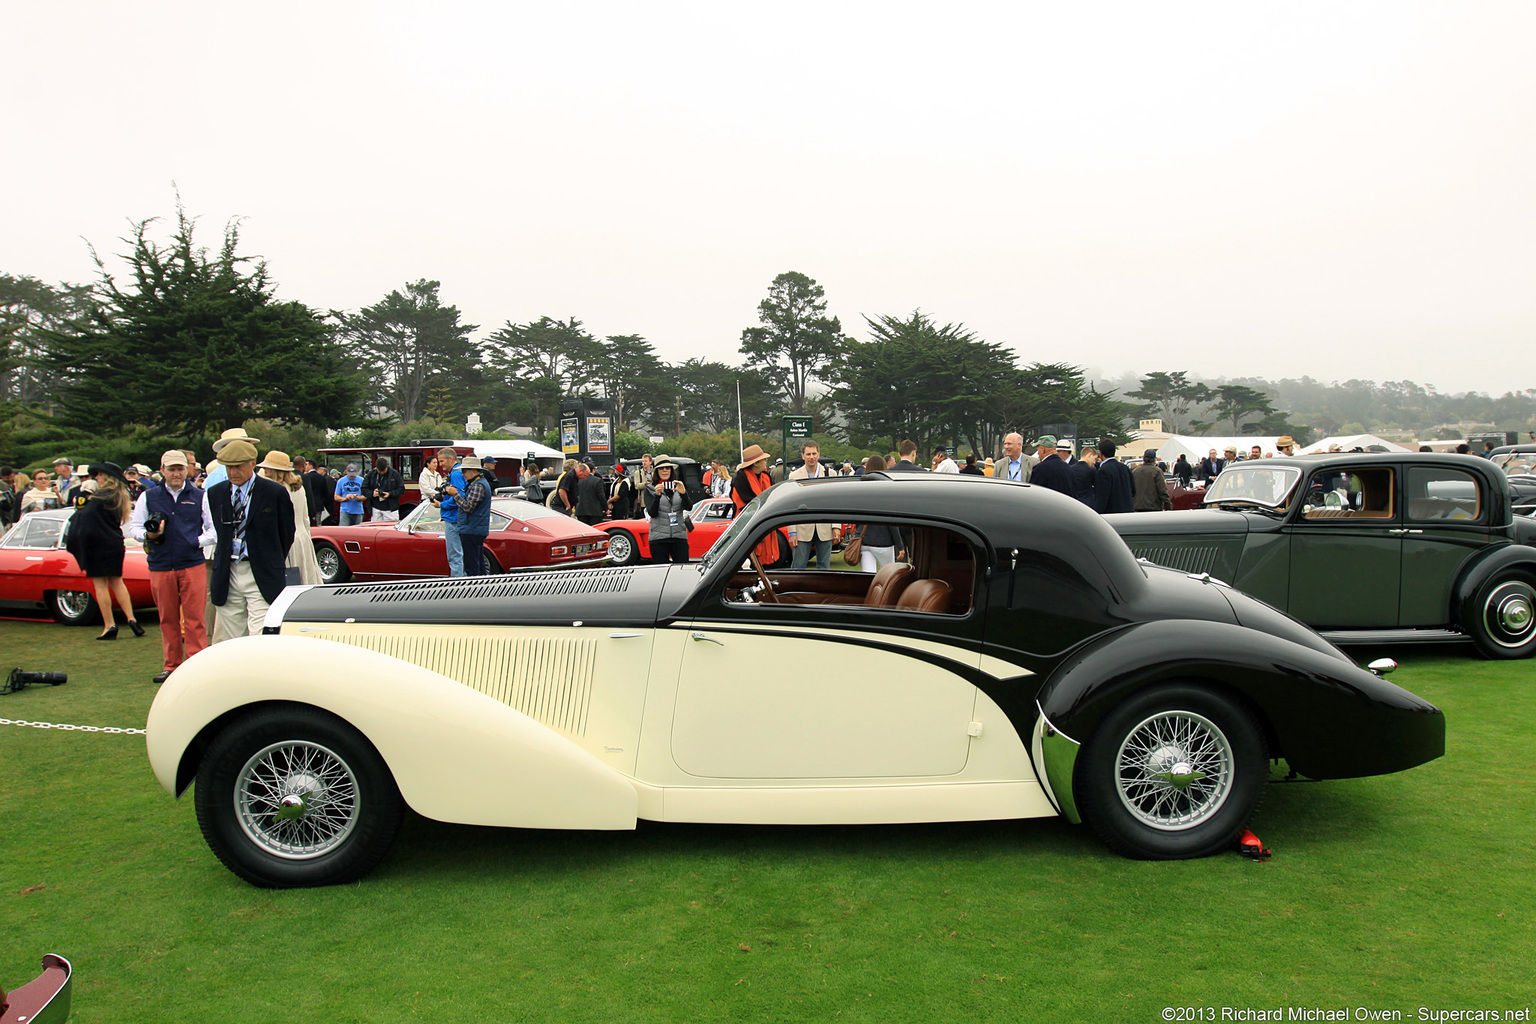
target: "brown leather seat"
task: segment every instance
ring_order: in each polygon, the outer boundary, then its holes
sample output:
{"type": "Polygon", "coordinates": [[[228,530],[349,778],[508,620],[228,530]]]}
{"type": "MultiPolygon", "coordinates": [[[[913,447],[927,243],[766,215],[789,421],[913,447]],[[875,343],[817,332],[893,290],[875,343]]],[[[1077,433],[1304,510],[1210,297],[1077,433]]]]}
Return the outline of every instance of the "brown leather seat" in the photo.
{"type": "Polygon", "coordinates": [[[875,575],[866,594],[863,604],[870,607],[894,607],[912,581],[914,569],[909,563],[894,562],[881,567],[875,575]]]}
{"type": "Polygon", "coordinates": [[[941,613],[948,610],[951,588],[947,582],[935,579],[922,579],[911,583],[902,594],[896,606],[900,610],[936,613],[941,613]]]}

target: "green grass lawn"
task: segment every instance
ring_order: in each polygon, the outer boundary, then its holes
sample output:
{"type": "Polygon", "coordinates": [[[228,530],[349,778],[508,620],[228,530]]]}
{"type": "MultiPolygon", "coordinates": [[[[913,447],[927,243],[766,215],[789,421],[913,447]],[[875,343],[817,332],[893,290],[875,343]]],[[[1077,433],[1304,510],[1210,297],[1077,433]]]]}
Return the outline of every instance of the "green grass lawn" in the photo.
{"type": "MultiPolygon", "coordinates": [[[[646,825],[631,833],[548,833],[447,826],[411,817],[394,853],[361,884],[277,893],[249,887],[223,868],[201,841],[190,800],[172,801],[151,777],[141,737],[0,726],[0,982],[10,988],[36,975],[41,953],[61,952],[77,967],[73,1021],[881,1021],[1159,1021],[1163,1006],[1376,1008],[1416,1019],[1417,1007],[1522,1009],[1533,1002],[1536,828],[1529,751],[1536,724],[1536,665],[1484,663],[1460,649],[1392,652],[1404,663],[1393,680],[1439,704],[1448,716],[1448,756],[1407,773],[1375,779],[1273,785],[1254,827],[1275,856],[1261,865],[1230,854],[1195,862],[1141,863],[1112,856],[1087,829],[1052,820],[921,826],[770,828],[646,825]]],[[[0,696],[0,718],[142,728],[159,666],[158,634],[96,644],[93,629],[0,622],[6,666],[69,671],[69,684],[0,696]]]]}

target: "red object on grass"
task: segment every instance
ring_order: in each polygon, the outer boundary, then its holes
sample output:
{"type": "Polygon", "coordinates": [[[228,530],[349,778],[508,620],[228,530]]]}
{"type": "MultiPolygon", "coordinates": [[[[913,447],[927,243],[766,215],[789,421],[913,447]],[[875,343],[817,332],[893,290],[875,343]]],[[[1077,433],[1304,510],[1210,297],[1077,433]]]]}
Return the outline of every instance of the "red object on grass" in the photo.
{"type": "Polygon", "coordinates": [[[1238,851],[1241,855],[1257,861],[1264,861],[1270,858],[1272,852],[1265,847],[1255,834],[1250,830],[1246,829],[1238,841],[1238,851]]]}

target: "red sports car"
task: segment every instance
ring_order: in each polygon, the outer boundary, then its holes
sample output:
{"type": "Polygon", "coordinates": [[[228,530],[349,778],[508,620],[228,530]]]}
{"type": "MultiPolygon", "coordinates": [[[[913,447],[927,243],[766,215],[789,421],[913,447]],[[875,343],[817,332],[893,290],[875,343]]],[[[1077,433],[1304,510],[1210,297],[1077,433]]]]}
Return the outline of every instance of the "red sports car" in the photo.
{"type": "MultiPolygon", "coordinates": [[[[443,528],[437,506],[423,502],[398,522],[369,522],[353,526],[316,527],[311,532],[324,583],[341,583],[355,577],[371,580],[441,577],[449,574],[443,528]]],[[[516,497],[492,498],[490,529],[484,547],[487,572],[497,574],[510,570],[549,567],[571,568],[598,565],[608,558],[609,538],[602,532],[555,511],[516,497]]]]}
{"type": "MultiPolygon", "coordinates": [[[[0,609],[12,611],[49,610],[61,624],[82,625],[99,620],[92,586],[74,559],[62,546],[64,529],[73,509],[58,509],[28,513],[0,539],[0,609]]],[[[123,579],[135,608],[154,608],[146,559],[140,544],[127,540],[123,579]]]]}
{"type": "MultiPolygon", "coordinates": [[[[690,559],[697,559],[709,550],[722,533],[728,528],[736,513],[734,502],[728,498],[711,498],[699,502],[689,514],[695,528],[688,534],[690,559]]],[[[614,565],[625,565],[649,560],[651,556],[649,541],[649,519],[615,520],[601,523],[598,528],[608,533],[611,539],[609,552],[614,565]]],[[[780,530],[779,557],[770,567],[787,566],[790,562],[790,551],[787,536],[780,530]]]]}

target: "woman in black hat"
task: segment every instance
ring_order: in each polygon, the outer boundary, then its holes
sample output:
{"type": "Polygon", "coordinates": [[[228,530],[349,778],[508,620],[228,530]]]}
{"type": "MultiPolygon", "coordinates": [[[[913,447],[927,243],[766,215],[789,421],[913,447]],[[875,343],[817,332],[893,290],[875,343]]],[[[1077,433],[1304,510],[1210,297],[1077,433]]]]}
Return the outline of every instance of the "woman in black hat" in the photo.
{"type": "Polygon", "coordinates": [[[65,546],[93,585],[95,596],[105,627],[98,639],[114,641],[118,632],[112,606],[114,597],[134,635],[143,637],[146,630],[134,619],[131,600],[122,579],[125,547],[122,529],[132,510],[132,503],[121,468],[109,461],[89,465],[88,472],[97,482],[97,490],[72,516],[68,527],[65,546]]]}

